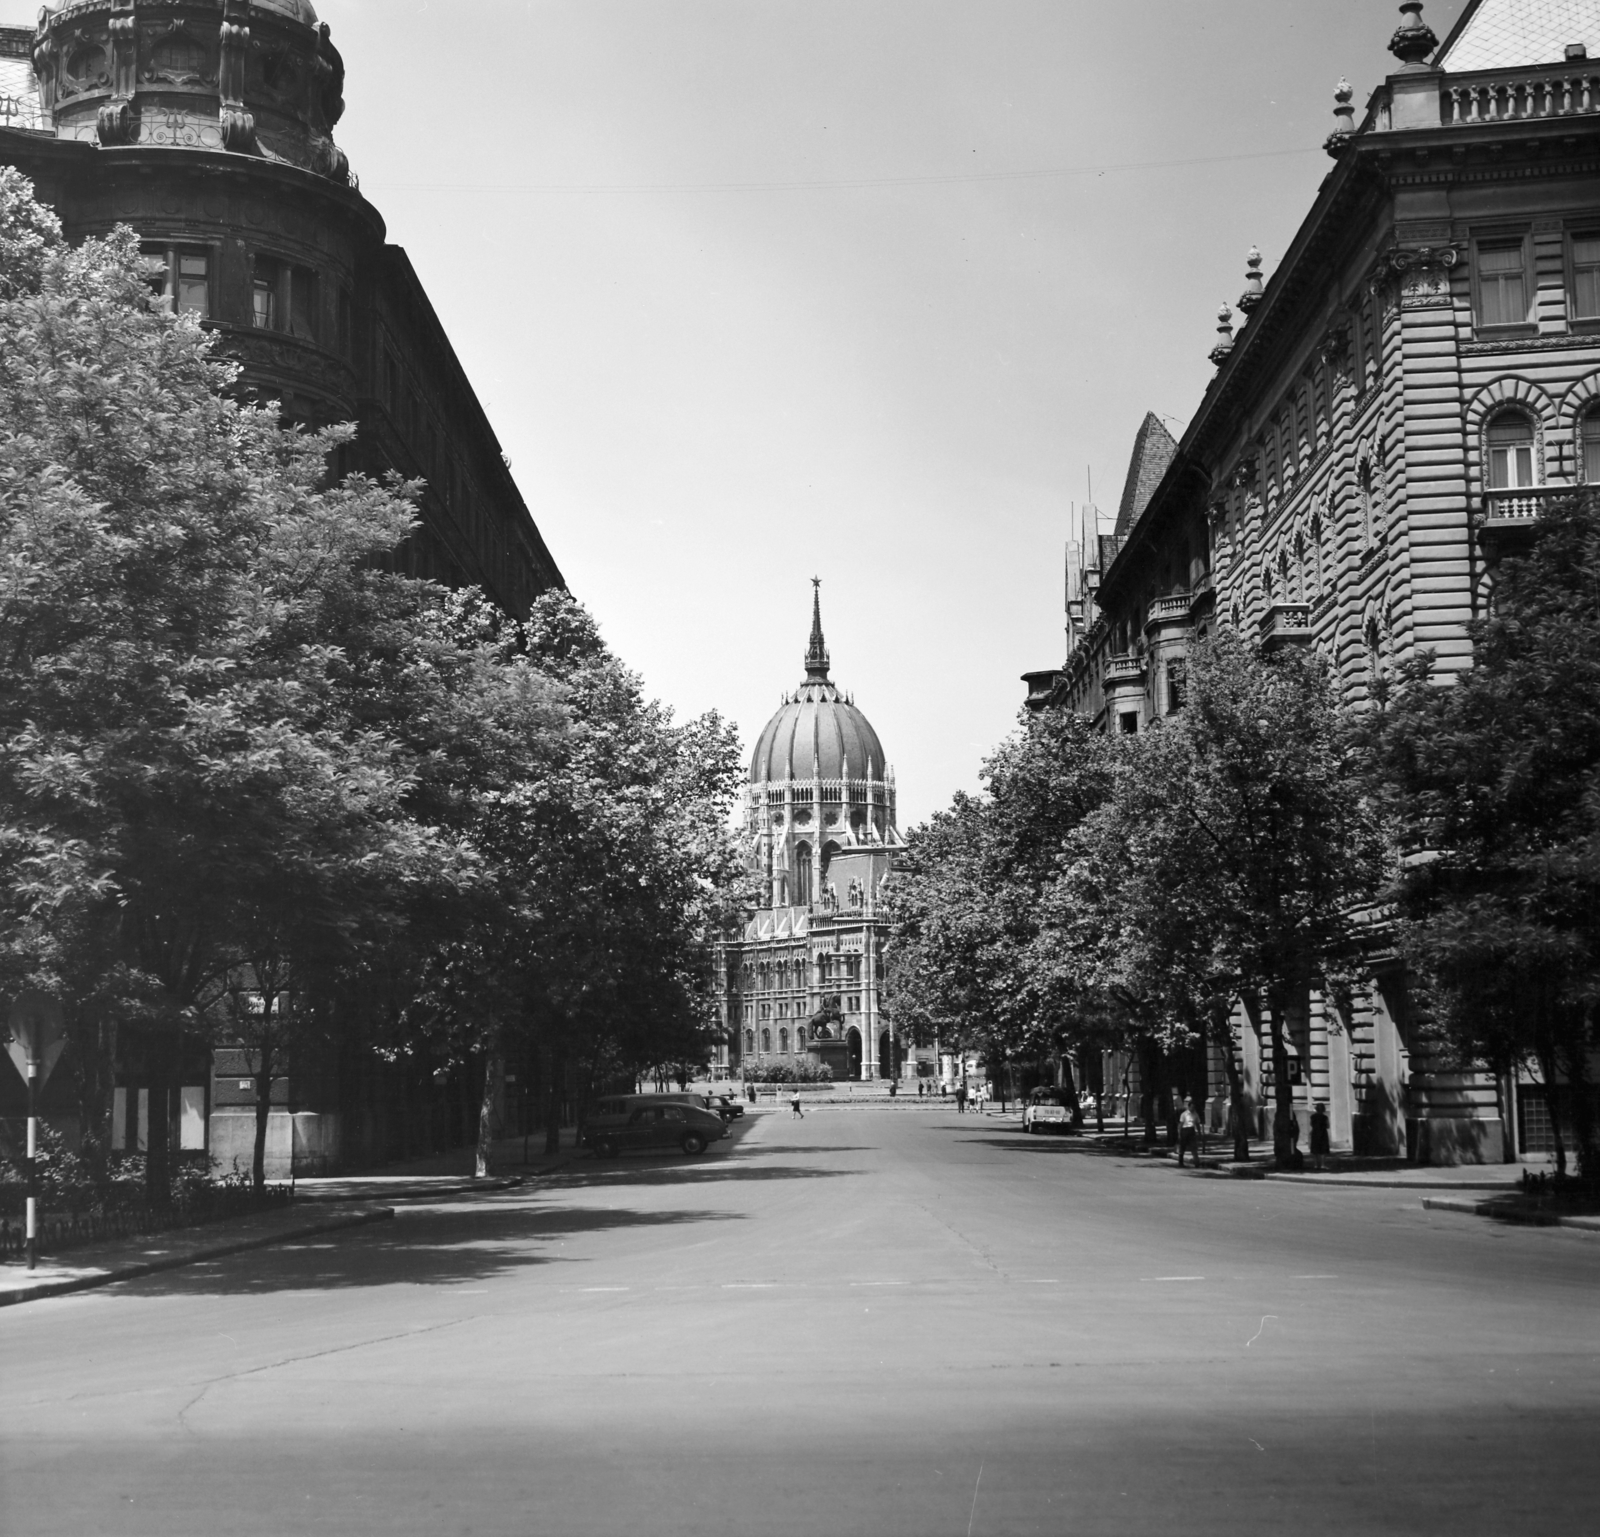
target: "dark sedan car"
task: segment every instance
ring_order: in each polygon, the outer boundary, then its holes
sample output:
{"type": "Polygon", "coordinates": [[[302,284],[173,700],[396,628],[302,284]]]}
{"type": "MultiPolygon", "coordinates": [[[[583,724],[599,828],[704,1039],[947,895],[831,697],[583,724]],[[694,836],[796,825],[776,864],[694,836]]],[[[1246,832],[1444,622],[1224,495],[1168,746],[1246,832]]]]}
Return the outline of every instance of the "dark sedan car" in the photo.
{"type": "Polygon", "coordinates": [[[678,1148],[691,1155],[701,1153],[712,1142],[727,1134],[721,1117],[701,1107],[666,1096],[623,1096],[601,1101],[584,1129],[584,1143],[600,1158],[612,1158],[623,1152],[678,1148]]]}

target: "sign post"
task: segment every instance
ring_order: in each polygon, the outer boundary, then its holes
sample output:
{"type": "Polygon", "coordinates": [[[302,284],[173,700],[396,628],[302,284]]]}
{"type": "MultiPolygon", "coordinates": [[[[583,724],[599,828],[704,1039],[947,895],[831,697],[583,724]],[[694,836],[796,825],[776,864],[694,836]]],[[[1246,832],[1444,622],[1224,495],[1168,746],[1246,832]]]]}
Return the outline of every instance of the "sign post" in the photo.
{"type": "Polygon", "coordinates": [[[32,989],[20,995],[11,1007],[8,1021],[12,1038],[8,1045],[8,1053],[27,1084],[26,1172],[27,1182],[25,1227],[27,1267],[30,1271],[36,1267],[37,1251],[38,1139],[38,1094],[66,1044],[61,1004],[52,996],[32,989]]]}

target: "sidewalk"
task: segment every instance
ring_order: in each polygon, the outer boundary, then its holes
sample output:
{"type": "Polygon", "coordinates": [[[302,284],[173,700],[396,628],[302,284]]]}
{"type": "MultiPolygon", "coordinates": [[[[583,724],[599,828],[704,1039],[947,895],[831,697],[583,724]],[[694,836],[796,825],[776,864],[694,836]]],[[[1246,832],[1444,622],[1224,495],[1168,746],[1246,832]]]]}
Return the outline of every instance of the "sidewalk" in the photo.
{"type": "Polygon", "coordinates": [[[260,1215],[72,1250],[62,1256],[45,1256],[31,1273],[21,1262],[0,1263],[0,1306],[67,1294],[236,1253],[316,1236],[394,1218],[394,1208],[351,1203],[306,1210],[297,1204],[260,1215]]]}
{"type": "Polygon", "coordinates": [[[505,1139],[494,1144],[490,1178],[473,1179],[475,1153],[470,1148],[390,1166],[362,1175],[297,1180],[291,1206],[261,1215],[72,1250],[61,1256],[45,1256],[31,1273],[20,1263],[0,1263],[0,1306],[61,1295],[253,1249],[294,1241],[395,1217],[394,1202],[505,1190],[564,1167],[576,1156],[571,1129],[567,1129],[558,1155],[545,1156],[541,1139],[528,1141],[529,1160],[523,1163],[523,1139],[505,1139]]]}
{"type": "MultiPolygon", "coordinates": [[[[1358,1158],[1348,1154],[1331,1154],[1325,1171],[1318,1173],[1308,1166],[1300,1172],[1274,1170],[1272,1142],[1254,1139],[1249,1143],[1250,1161],[1241,1164],[1231,1159],[1231,1141],[1209,1134],[1197,1173],[1201,1177],[1269,1180],[1305,1184],[1408,1190],[1479,1191],[1510,1193],[1518,1188],[1525,1169],[1544,1170],[1549,1161],[1535,1158],[1521,1163],[1443,1166],[1417,1165],[1393,1158],[1358,1158]]],[[[1165,1164],[1176,1170],[1176,1151],[1159,1139],[1153,1151],[1147,1153],[1137,1132],[1126,1141],[1120,1129],[1099,1134],[1087,1128],[1080,1135],[1108,1150],[1165,1164]]]]}
{"type": "Polygon", "coordinates": [[[563,1168],[577,1156],[573,1128],[562,1129],[560,1151],[552,1156],[543,1153],[543,1132],[527,1139],[528,1160],[524,1163],[524,1138],[500,1139],[493,1144],[488,1177],[474,1178],[475,1149],[461,1148],[439,1155],[382,1166],[362,1174],[298,1179],[296,1183],[296,1200],[304,1203],[362,1200],[413,1200],[508,1189],[563,1168]]]}

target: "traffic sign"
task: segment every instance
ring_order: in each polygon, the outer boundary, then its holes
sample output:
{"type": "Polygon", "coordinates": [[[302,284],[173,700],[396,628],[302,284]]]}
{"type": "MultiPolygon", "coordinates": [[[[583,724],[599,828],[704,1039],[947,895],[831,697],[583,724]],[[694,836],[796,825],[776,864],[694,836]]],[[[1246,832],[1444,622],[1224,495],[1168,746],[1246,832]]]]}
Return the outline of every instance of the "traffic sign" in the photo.
{"type": "Polygon", "coordinates": [[[66,1044],[66,1037],[61,1004],[52,995],[36,990],[26,990],[13,1002],[8,1018],[11,1038],[7,1046],[8,1055],[25,1081],[29,1079],[29,1063],[36,1064],[36,1080],[42,1086],[56,1064],[66,1044]]]}

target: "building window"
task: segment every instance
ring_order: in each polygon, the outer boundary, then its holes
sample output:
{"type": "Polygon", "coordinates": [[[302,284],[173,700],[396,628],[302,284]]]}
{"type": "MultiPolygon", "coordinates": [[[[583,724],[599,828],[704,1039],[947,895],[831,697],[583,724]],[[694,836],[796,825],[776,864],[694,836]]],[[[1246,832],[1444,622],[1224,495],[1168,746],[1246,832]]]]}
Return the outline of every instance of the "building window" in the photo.
{"type": "Polygon", "coordinates": [[[770,1029],[763,1029],[761,1033],[761,1048],[764,1053],[771,1052],[771,1033],[770,1029]]]}
{"type": "Polygon", "coordinates": [[[251,297],[253,325],[259,329],[284,331],[308,341],[316,341],[316,275],[309,269],[283,262],[268,256],[257,255],[253,262],[251,297]]]}
{"type": "Polygon", "coordinates": [[[1358,473],[1358,499],[1364,540],[1369,546],[1375,542],[1377,533],[1376,501],[1372,468],[1370,462],[1363,462],[1358,473]]]}
{"type": "Polygon", "coordinates": [[[1532,421],[1520,412],[1502,413],[1490,422],[1487,434],[1487,452],[1489,472],[1489,488],[1494,490],[1530,487],[1535,484],[1535,436],[1532,421]]]}
{"type": "Polygon", "coordinates": [[[1369,687],[1376,688],[1383,674],[1380,634],[1376,618],[1369,618],[1365,627],[1364,638],[1367,660],[1369,687]]]}
{"type": "Polygon", "coordinates": [[[1478,247],[1476,276],[1478,297],[1478,326],[1489,327],[1526,324],[1529,318],[1530,295],[1527,271],[1525,241],[1519,240],[1483,244],[1478,247]]]}
{"type": "Polygon", "coordinates": [[[1169,714],[1175,714],[1183,708],[1184,671],[1182,662],[1173,661],[1168,664],[1166,677],[1167,685],[1167,709],[1169,714]]]}
{"type": "Polygon", "coordinates": [[[1119,729],[1121,734],[1128,735],[1135,735],[1138,731],[1138,714],[1134,712],[1124,712],[1119,715],[1119,729]]]}
{"type": "Polygon", "coordinates": [[[747,1029],[745,1032],[745,1048],[747,1053],[753,1053],[755,1048],[755,1038],[754,1031],[747,1029]]]}
{"type": "Polygon", "coordinates": [[[806,1027],[798,1026],[795,1033],[796,1049],[800,1050],[804,1049],[806,1042],[806,1027]]]}
{"type": "Polygon", "coordinates": [[[1580,428],[1582,478],[1585,484],[1600,485],[1600,410],[1593,410],[1583,417],[1580,428]]]}
{"type": "Polygon", "coordinates": [[[203,248],[154,246],[148,245],[143,248],[144,254],[160,262],[163,268],[152,280],[152,288],[157,295],[171,300],[173,314],[194,314],[202,320],[210,318],[210,252],[203,248]]]}
{"type": "Polygon", "coordinates": [[[1571,243],[1572,290],[1571,297],[1571,318],[1577,320],[1600,320],[1600,232],[1573,236],[1571,243]]]}
{"type": "Polygon", "coordinates": [[[794,906],[810,906],[812,901],[813,881],[812,854],[811,845],[802,841],[795,846],[794,855],[794,906]]]}
{"type": "Polygon", "coordinates": [[[778,1032],[779,1046],[780,1053],[787,1054],[789,1051],[789,1035],[787,1029],[780,1029],[778,1032]]]}
{"type": "Polygon", "coordinates": [[[252,323],[256,329],[278,330],[279,296],[281,273],[277,263],[264,258],[256,258],[252,280],[252,323]]]}

